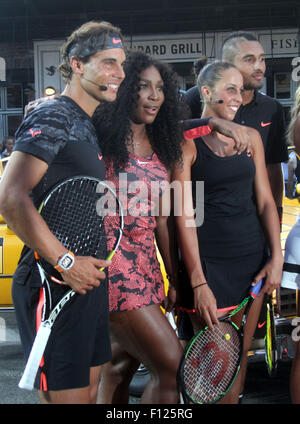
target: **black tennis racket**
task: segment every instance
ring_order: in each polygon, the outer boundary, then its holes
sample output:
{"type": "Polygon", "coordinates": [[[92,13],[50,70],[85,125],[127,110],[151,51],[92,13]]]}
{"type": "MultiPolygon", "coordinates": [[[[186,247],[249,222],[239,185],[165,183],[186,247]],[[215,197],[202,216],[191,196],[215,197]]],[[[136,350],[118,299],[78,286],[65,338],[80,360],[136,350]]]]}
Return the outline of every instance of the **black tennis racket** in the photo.
{"type": "Polygon", "coordinates": [[[206,327],[198,332],[189,343],[185,351],[179,370],[179,377],[183,398],[186,403],[206,404],[215,403],[225,396],[230,389],[239,371],[243,347],[243,335],[245,323],[251,306],[261,289],[263,281],[261,279],[255,286],[251,288],[249,293],[246,297],[227,317],[221,318],[219,324],[214,326],[213,331],[206,327]],[[229,319],[243,309],[244,308],[243,316],[240,328],[229,319]]]}
{"type": "MultiPolygon", "coordinates": [[[[39,208],[39,212],[47,224],[50,230],[66,248],[76,256],[91,256],[101,259],[111,259],[117,249],[122,236],[123,224],[123,211],[118,198],[112,189],[105,183],[95,178],[84,176],[78,176],[65,180],[54,187],[46,197],[39,208]],[[111,219],[113,223],[114,235],[110,241],[110,251],[107,256],[107,243],[106,230],[107,224],[111,219]]],[[[43,286],[45,300],[42,321],[40,325],[23,375],[19,383],[20,388],[32,390],[38,369],[40,364],[54,323],[58,315],[64,306],[76,293],[66,285],[66,292],[59,302],[53,307],[51,301],[50,282],[64,284],[61,275],[48,263],[36,254],[37,263],[43,286]]]]}
{"type": "Polygon", "coordinates": [[[274,307],[273,298],[270,294],[267,299],[266,306],[266,332],[264,340],[265,344],[265,360],[267,367],[268,373],[270,377],[275,377],[277,370],[277,358],[278,360],[276,337],[276,326],[274,312],[274,307]]]}

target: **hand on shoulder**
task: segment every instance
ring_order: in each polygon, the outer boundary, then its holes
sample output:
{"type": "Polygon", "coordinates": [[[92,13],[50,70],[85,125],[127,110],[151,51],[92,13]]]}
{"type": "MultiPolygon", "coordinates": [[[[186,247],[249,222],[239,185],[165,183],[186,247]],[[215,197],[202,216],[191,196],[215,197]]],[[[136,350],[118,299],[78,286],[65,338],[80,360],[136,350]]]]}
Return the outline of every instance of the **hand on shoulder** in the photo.
{"type": "Polygon", "coordinates": [[[246,127],[248,128],[248,133],[251,140],[251,146],[249,150],[253,155],[254,155],[259,152],[259,154],[265,151],[264,150],[262,139],[260,133],[255,129],[250,127],[246,127]]]}

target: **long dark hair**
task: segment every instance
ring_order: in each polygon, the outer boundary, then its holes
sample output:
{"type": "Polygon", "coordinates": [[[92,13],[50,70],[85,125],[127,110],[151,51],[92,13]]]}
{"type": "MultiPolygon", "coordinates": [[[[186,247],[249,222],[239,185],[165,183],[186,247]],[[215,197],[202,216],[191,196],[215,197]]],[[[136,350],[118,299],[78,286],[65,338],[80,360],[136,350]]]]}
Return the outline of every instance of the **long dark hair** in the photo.
{"type": "Polygon", "coordinates": [[[105,103],[100,105],[95,112],[93,118],[102,152],[105,159],[112,160],[116,169],[123,168],[127,165],[129,158],[129,153],[127,147],[128,143],[132,142],[132,134],[130,122],[130,118],[133,110],[137,107],[139,96],[139,85],[141,72],[151,66],[155,66],[159,72],[164,83],[164,91],[165,99],[155,120],[151,125],[146,125],[146,130],[151,144],[154,151],[167,169],[171,169],[173,165],[181,160],[181,148],[180,146],[182,139],[181,127],[179,121],[184,118],[184,105],[180,99],[177,75],[168,64],[160,62],[141,52],[137,51],[132,51],[128,55],[124,68],[126,77],[119,89],[116,101],[112,103],[105,103]]]}

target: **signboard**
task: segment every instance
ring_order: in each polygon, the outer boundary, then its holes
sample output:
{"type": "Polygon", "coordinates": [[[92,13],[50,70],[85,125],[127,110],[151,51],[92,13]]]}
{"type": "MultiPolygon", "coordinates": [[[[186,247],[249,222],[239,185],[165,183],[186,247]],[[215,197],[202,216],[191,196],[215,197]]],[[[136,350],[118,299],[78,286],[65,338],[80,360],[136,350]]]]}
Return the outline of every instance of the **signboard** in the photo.
{"type": "Polygon", "coordinates": [[[299,55],[299,43],[298,34],[296,30],[289,32],[275,32],[262,34],[258,34],[258,39],[264,48],[266,56],[281,57],[291,57],[299,55]]]}
{"type": "MultiPolygon", "coordinates": [[[[175,62],[192,62],[204,55],[211,59],[220,58],[221,49],[223,42],[231,32],[211,32],[207,33],[189,33],[169,35],[143,35],[128,37],[124,37],[129,48],[140,50],[156,58],[170,63],[175,62]]],[[[48,41],[38,41],[34,43],[35,69],[35,83],[36,97],[40,97],[44,95],[45,88],[49,86],[54,88],[58,94],[63,91],[64,84],[60,76],[56,70],[60,62],[60,48],[64,40],[50,40],[48,41]]],[[[286,31],[280,30],[272,30],[250,31],[256,36],[263,46],[267,57],[293,57],[300,56],[298,29],[287,29],[286,31]]]]}
{"type": "Polygon", "coordinates": [[[135,37],[131,40],[126,40],[128,45],[135,50],[140,50],[158,59],[170,62],[181,62],[192,61],[204,55],[208,57],[215,57],[215,49],[214,36],[205,37],[205,40],[202,35],[190,36],[185,35],[184,37],[182,34],[180,38],[176,38],[171,36],[168,38],[162,37],[158,39],[145,39],[145,37],[139,39],[135,37]]]}

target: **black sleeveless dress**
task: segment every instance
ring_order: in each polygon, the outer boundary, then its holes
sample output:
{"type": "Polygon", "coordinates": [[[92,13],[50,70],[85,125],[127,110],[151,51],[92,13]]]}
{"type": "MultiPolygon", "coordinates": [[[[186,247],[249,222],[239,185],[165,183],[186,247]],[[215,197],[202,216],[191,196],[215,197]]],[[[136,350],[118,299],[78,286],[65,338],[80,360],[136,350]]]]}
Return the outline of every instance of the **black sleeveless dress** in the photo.
{"type": "MultiPolygon", "coordinates": [[[[254,189],[255,165],[251,154],[246,152],[226,157],[216,156],[201,137],[195,140],[197,157],[191,171],[196,222],[203,225],[197,225],[198,242],[202,265],[207,281],[217,300],[218,309],[237,305],[247,293],[255,276],[266,261],[266,245],[261,225],[257,213],[254,189]],[[204,182],[204,195],[201,194],[201,182],[204,182]]],[[[193,293],[187,278],[183,278],[180,293],[182,306],[189,310],[193,310],[193,293]]]]}

